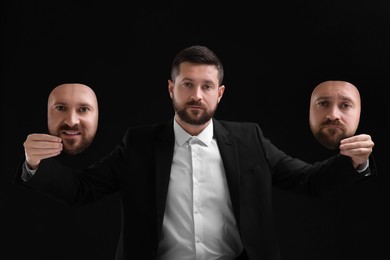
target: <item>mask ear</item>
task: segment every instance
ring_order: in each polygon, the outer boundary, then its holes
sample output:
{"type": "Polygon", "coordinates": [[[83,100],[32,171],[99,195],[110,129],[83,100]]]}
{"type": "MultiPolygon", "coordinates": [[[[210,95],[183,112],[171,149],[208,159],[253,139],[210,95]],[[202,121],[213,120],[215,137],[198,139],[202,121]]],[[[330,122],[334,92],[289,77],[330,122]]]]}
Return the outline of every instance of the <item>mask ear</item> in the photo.
{"type": "Polygon", "coordinates": [[[174,83],[172,80],[168,80],[168,91],[171,98],[172,99],[173,99],[173,95],[174,83]]]}

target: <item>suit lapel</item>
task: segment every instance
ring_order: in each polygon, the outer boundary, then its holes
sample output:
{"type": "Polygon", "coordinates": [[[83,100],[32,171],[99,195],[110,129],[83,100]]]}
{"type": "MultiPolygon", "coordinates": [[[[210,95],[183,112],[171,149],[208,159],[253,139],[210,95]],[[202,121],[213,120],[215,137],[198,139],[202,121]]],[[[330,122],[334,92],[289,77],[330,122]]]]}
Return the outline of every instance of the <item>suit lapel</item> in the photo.
{"type": "Polygon", "coordinates": [[[156,175],[155,184],[156,196],[157,224],[157,231],[158,235],[160,235],[164,213],[169,182],[170,178],[170,174],[173,157],[174,147],[174,140],[173,121],[171,120],[166,124],[164,125],[161,131],[158,135],[155,150],[155,169],[156,175]]]}
{"type": "Polygon", "coordinates": [[[222,159],[224,167],[230,194],[232,204],[237,223],[239,226],[239,215],[240,187],[240,178],[238,161],[237,154],[237,149],[235,141],[230,135],[230,134],[217,120],[213,119],[214,127],[214,132],[222,159]]]}

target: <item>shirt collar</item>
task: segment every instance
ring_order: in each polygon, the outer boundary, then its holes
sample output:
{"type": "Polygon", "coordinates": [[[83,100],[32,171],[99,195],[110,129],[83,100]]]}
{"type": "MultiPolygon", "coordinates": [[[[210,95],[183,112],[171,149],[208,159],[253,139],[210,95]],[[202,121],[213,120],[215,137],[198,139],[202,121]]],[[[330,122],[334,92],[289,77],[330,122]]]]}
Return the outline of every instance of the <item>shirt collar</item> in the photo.
{"type": "Polygon", "coordinates": [[[211,120],[209,124],[200,134],[196,136],[192,136],[187,132],[174,120],[174,132],[176,141],[179,146],[182,146],[189,138],[194,137],[195,137],[207,146],[210,144],[213,138],[213,120],[211,120]]]}

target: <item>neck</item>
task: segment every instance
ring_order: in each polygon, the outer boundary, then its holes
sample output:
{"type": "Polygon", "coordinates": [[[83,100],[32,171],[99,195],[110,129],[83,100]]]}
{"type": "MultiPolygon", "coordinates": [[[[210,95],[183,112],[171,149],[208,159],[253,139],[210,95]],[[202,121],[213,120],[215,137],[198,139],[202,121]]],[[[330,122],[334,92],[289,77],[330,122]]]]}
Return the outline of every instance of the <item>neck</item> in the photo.
{"type": "Polygon", "coordinates": [[[211,120],[211,119],[204,124],[198,125],[192,124],[185,122],[178,117],[180,116],[175,115],[175,119],[178,124],[187,132],[191,135],[194,136],[196,136],[200,133],[210,124],[211,120]]]}

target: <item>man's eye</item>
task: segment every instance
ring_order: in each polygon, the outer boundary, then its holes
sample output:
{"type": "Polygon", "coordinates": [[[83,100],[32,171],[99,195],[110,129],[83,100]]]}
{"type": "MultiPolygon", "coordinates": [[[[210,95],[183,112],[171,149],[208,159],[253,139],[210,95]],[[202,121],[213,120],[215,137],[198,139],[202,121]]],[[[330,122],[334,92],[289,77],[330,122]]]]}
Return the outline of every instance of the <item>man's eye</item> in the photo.
{"type": "Polygon", "coordinates": [[[87,107],[83,107],[78,110],[81,112],[88,112],[90,109],[87,107]]]}
{"type": "Polygon", "coordinates": [[[321,101],[317,103],[319,105],[317,106],[323,107],[328,105],[328,102],[326,101],[321,101]]]}
{"type": "Polygon", "coordinates": [[[188,88],[192,87],[192,84],[189,82],[185,82],[184,81],[183,86],[188,88]]]}
{"type": "Polygon", "coordinates": [[[55,110],[60,111],[65,111],[65,107],[63,106],[57,106],[56,105],[55,110]]]}
{"type": "Polygon", "coordinates": [[[345,109],[352,107],[349,103],[344,103],[340,106],[345,109]]]}

